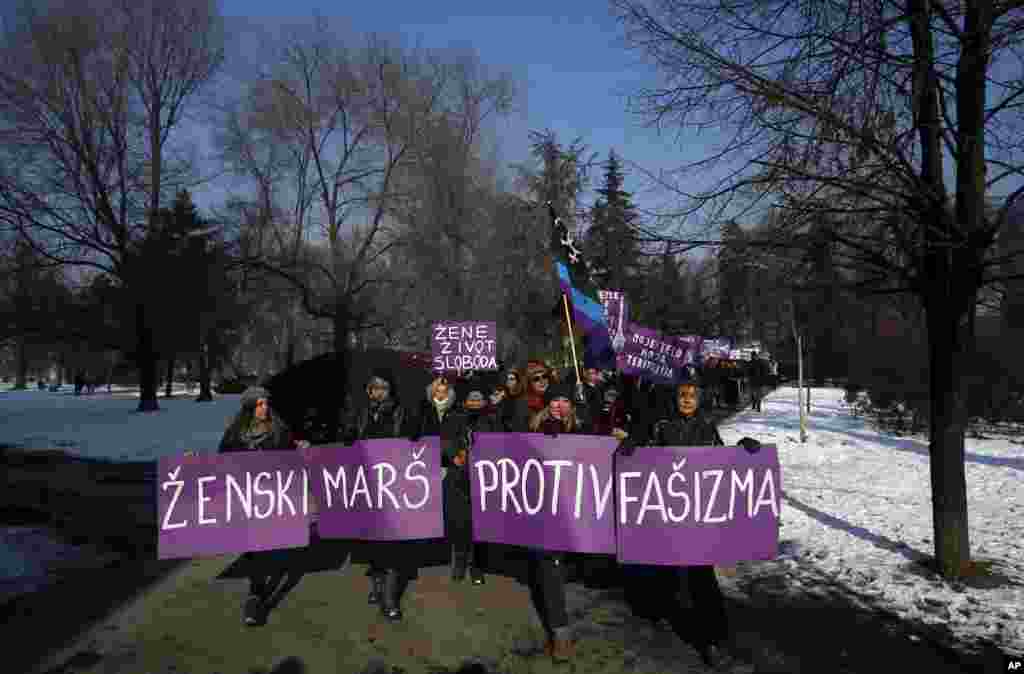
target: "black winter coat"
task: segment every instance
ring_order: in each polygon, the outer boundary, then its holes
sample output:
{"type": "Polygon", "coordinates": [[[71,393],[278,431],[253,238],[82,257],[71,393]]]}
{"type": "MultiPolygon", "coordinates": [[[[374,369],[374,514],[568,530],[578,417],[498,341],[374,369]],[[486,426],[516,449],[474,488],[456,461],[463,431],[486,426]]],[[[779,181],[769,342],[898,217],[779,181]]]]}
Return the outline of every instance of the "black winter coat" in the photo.
{"type": "Polygon", "coordinates": [[[585,383],[583,387],[584,402],[582,405],[577,402],[576,404],[579,409],[580,416],[584,417],[592,422],[600,417],[604,403],[604,387],[599,385],[595,387],[585,383]]]}
{"type": "Polygon", "coordinates": [[[454,447],[459,431],[458,410],[455,401],[454,391],[449,388],[449,404],[441,419],[432,401],[430,387],[428,386],[426,399],[422,400],[418,406],[415,418],[411,420],[409,435],[417,437],[432,436],[439,436],[442,454],[441,459],[443,467],[448,467],[450,458],[454,455],[454,447]]]}
{"type": "Polygon", "coordinates": [[[515,398],[507,398],[501,402],[497,413],[502,431],[511,433],[528,432],[528,426],[531,414],[528,403],[527,396],[524,394],[515,398]]]}
{"type": "Polygon", "coordinates": [[[396,400],[390,399],[380,406],[372,406],[369,402],[357,410],[353,416],[344,416],[341,427],[340,440],[347,441],[393,438],[406,436],[409,428],[409,416],[405,408],[396,400]]]}
{"type": "Polygon", "coordinates": [[[655,424],[648,444],[655,446],[697,447],[702,446],[724,446],[723,442],[715,424],[699,412],[690,417],[684,417],[678,414],[673,418],[660,420],[655,424]]]}

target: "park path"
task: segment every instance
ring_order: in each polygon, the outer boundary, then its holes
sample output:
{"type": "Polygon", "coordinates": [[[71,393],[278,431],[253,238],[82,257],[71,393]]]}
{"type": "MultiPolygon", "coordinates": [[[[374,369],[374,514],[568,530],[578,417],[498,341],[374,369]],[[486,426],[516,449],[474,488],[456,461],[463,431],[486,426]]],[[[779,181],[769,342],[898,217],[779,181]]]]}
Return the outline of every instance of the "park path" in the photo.
{"type": "MultiPolygon", "coordinates": [[[[542,654],[543,635],[525,587],[507,578],[492,575],[484,587],[450,583],[445,566],[426,567],[408,589],[403,604],[405,620],[389,624],[366,601],[367,581],[362,564],[339,565],[330,559],[285,586],[265,626],[250,629],[242,624],[240,610],[246,586],[233,556],[180,562],[136,561],[82,575],[1,617],[9,669],[0,660],[0,670],[43,674],[279,674],[303,672],[310,674],[437,674],[656,673],[700,674],[708,671],[694,650],[669,629],[632,616],[618,590],[593,590],[571,582],[567,588],[567,603],[577,643],[577,658],[567,665],[555,665],[542,654]],[[77,619],[90,627],[63,644],[52,627],[77,619]],[[46,657],[30,666],[24,655],[46,651],[46,657]],[[123,602],[111,601],[117,594],[126,595],[123,602]]],[[[903,624],[879,612],[859,608],[835,587],[810,595],[794,594],[786,579],[786,566],[775,562],[752,562],[718,572],[727,598],[736,651],[742,662],[730,671],[764,674],[828,672],[876,674],[881,671],[980,672],[985,670],[915,633],[915,626],[903,624]]],[[[715,413],[720,420],[737,411],[725,410],[715,413]]]]}

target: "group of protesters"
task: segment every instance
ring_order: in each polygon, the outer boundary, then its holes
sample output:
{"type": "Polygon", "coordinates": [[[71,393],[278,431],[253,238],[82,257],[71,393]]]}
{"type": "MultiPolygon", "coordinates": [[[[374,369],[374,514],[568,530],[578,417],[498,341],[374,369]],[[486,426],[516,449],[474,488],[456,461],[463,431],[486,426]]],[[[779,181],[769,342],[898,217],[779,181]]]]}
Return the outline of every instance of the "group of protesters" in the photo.
{"type": "MultiPolygon", "coordinates": [[[[619,442],[617,454],[628,456],[644,446],[719,446],[724,444],[701,396],[701,377],[695,369],[684,370],[673,385],[661,385],[597,368],[587,361],[579,371],[562,371],[534,359],[523,368],[505,368],[492,386],[482,373],[459,376],[436,375],[426,388],[422,399],[410,403],[400,400],[393,373],[376,369],[365,384],[365,393],[355,396],[348,407],[341,410],[336,441],[347,445],[360,440],[440,436],[445,532],[451,551],[451,581],[483,586],[494,556],[520,570],[512,575],[529,587],[531,599],[546,631],[545,653],[556,661],[569,661],[575,653],[564,594],[568,571],[613,567],[635,614],[654,621],[667,620],[676,632],[693,643],[708,664],[728,663],[732,658],[723,647],[729,635],[722,595],[713,566],[673,567],[617,564],[612,556],[562,554],[546,550],[474,542],[472,532],[469,464],[475,432],[613,435],[619,442]],[[683,598],[692,600],[691,612],[683,611],[683,598]]],[[[219,451],[308,448],[309,442],[297,438],[271,409],[268,391],[255,386],[243,393],[241,410],[224,435],[219,451]]],[[[378,605],[386,620],[402,620],[401,601],[405,587],[418,576],[417,540],[370,543],[368,603],[378,605]]],[[[268,608],[269,579],[275,571],[267,553],[250,553],[250,591],[242,609],[245,624],[263,624],[268,608]]],[[[754,453],[761,445],[750,437],[736,443],[754,453]]]]}

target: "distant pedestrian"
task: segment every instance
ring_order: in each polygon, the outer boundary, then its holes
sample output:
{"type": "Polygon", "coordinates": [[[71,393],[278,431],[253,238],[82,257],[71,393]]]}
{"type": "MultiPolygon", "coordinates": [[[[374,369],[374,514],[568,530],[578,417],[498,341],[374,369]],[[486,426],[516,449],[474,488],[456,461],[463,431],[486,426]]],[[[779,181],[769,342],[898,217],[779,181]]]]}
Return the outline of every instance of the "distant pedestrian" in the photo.
{"type": "Polygon", "coordinates": [[[751,394],[751,408],[756,411],[762,411],[762,403],[764,392],[764,388],[768,382],[768,370],[766,361],[760,358],[758,352],[754,351],[749,364],[749,382],[751,394]]]}

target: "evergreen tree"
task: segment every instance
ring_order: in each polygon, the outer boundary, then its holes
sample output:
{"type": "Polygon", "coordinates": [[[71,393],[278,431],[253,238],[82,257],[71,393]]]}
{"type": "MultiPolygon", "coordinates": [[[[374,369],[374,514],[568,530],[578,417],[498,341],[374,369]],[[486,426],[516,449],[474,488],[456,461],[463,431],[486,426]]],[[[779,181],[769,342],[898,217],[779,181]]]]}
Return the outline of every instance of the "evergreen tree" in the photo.
{"type": "Polygon", "coordinates": [[[748,321],[750,305],[749,297],[750,285],[748,252],[746,244],[746,235],[736,221],[723,224],[722,231],[723,244],[718,251],[718,326],[721,334],[742,340],[749,339],[748,321]]]}
{"type": "Polygon", "coordinates": [[[620,160],[612,149],[605,164],[604,185],[595,191],[600,195],[591,210],[591,222],[587,235],[585,245],[595,281],[603,288],[636,292],[639,288],[638,281],[641,275],[640,248],[636,229],[639,221],[639,215],[632,201],[632,195],[623,189],[623,175],[620,160]]]}

